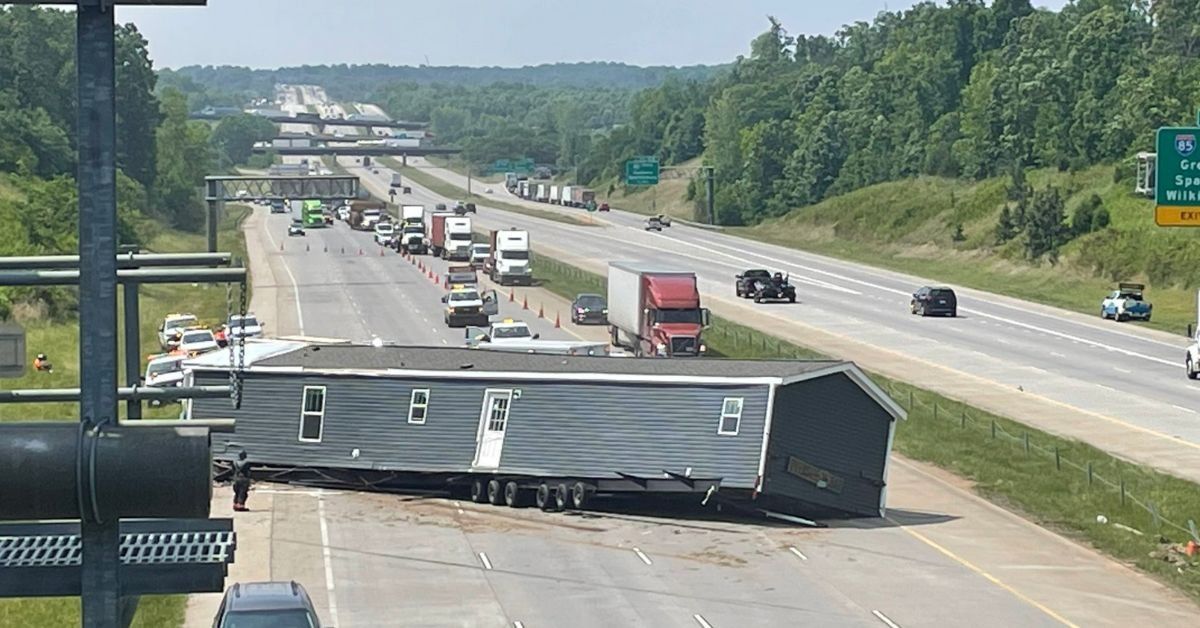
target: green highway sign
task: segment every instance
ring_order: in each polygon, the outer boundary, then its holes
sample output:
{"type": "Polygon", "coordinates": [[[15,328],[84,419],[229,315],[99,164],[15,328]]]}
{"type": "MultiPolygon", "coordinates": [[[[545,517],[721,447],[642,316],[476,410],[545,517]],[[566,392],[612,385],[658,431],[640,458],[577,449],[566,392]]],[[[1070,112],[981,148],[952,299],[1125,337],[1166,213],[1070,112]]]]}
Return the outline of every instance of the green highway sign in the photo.
{"type": "Polygon", "coordinates": [[[650,156],[644,157],[636,157],[627,161],[625,165],[625,183],[628,185],[656,185],[659,181],[659,174],[660,168],[658,158],[650,156]]]}
{"type": "Polygon", "coordinates": [[[1158,129],[1156,145],[1157,154],[1156,167],[1156,198],[1155,219],[1158,226],[1200,226],[1200,127],[1167,127],[1158,129]]]}

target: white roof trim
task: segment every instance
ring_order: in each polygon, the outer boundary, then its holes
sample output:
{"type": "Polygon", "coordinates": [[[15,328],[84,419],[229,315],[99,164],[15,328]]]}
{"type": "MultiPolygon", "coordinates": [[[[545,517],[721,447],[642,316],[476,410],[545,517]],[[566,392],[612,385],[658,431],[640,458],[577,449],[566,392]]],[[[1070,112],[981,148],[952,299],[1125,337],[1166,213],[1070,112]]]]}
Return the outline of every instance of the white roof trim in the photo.
{"type": "Polygon", "coordinates": [[[885,391],[860,369],[854,364],[848,362],[793,376],[782,378],[783,385],[814,379],[843,372],[865,392],[891,415],[895,419],[903,420],[907,419],[907,412],[885,391]]]}
{"type": "MultiPolygon", "coordinates": [[[[311,368],[295,366],[263,366],[251,365],[244,370],[259,373],[309,373],[319,375],[349,375],[367,377],[412,377],[428,379],[462,379],[541,380],[600,382],[628,382],[639,383],[761,385],[779,384],[782,380],[778,377],[730,377],[579,372],[564,373],[554,372],[528,372],[486,371],[469,369],[457,370],[431,370],[390,368],[382,369],[326,368],[311,368]]],[[[220,368],[198,369],[203,370],[225,371],[220,368]]]]}

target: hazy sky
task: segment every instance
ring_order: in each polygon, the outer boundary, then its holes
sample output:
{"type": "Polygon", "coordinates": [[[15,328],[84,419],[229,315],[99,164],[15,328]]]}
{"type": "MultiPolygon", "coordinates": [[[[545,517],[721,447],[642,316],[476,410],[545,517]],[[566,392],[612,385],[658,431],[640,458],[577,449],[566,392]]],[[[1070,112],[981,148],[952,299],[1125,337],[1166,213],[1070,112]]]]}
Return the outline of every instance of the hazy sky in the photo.
{"type": "MultiPolygon", "coordinates": [[[[264,68],[309,64],[382,63],[397,65],[430,65],[517,66],[562,61],[621,61],[638,65],[683,65],[724,63],[747,51],[750,39],[768,28],[767,15],[777,16],[790,33],[831,34],[844,24],[873,18],[879,11],[904,9],[915,3],[907,0],[497,0],[208,0],[208,7],[119,7],[117,17],[120,22],[134,21],[150,41],[150,51],[157,67],[228,64],[264,68]]],[[[1061,8],[1068,0],[1034,0],[1035,5],[1061,8]]]]}

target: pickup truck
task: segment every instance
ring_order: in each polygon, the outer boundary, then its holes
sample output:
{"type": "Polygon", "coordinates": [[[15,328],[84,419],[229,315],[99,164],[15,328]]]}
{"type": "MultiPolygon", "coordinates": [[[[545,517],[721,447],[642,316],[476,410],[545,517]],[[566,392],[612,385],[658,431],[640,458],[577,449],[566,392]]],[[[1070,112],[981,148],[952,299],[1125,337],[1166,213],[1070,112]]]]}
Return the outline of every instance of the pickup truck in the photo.
{"type": "Polygon", "coordinates": [[[470,326],[465,330],[465,343],[470,348],[491,350],[572,355],[590,355],[599,356],[608,354],[608,346],[605,342],[541,340],[539,334],[532,333],[526,323],[509,319],[495,323],[486,328],[470,326]]]}

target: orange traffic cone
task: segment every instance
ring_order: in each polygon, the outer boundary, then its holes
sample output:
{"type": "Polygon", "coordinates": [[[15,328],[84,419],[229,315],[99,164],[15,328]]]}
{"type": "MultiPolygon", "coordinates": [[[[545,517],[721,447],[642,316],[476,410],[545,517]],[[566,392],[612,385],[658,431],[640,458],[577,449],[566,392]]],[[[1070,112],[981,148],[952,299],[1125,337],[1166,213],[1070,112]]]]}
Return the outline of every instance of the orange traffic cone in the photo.
{"type": "Polygon", "coordinates": [[[385,248],[381,246],[380,248],[379,246],[379,256],[381,256],[381,257],[385,255],[385,248]]]}
{"type": "Polygon", "coordinates": [[[1200,553],[1200,546],[1193,540],[1189,540],[1185,548],[1185,554],[1190,557],[1196,556],[1199,551],[1200,553]]]}
{"type": "Polygon", "coordinates": [[[557,311],[554,326],[556,328],[561,328],[560,314],[557,311]]]}
{"type": "Polygon", "coordinates": [[[539,318],[544,318],[544,309],[543,305],[539,304],[538,317],[539,318]]]}
{"type": "Polygon", "coordinates": [[[528,310],[529,308],[527,295],[524,297],[524,301],[522,307],[524,310],[528,310]]]}
{"type": "Polygon", "coordinates": [[[510,290],[510,297],[509,301],[514,303],[515,299],[515,290],[510,290]]]}
{"type": "Polygon", "coordinates": [[[280,251],[284,251],[284,246],[283,242],[281,242],[279,248],[280,251]]]}
{"type": "Polygon", "coordinates": [[[364,254],[362,249],[361,247],[358,251],[358,255],[361,256],[364,254]]]}
{"type": "Polygon", "coordinates": [[[450,285],[448,277],[447,277],[444,282],[443,287],[448,290],[450,287],[450,285]]]}

